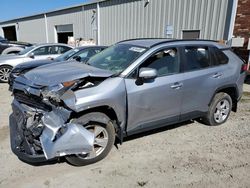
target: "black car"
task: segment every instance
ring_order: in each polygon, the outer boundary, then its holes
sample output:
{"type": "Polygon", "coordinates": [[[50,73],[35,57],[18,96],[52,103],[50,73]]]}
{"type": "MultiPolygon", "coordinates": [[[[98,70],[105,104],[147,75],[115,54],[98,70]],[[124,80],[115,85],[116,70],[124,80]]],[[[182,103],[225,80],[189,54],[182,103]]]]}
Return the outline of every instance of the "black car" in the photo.
{"type": "Polygon", "coordinates": [[[0,36],[0,55],[2,54],[6,54],[17,53],[24,49],[26,47],[32,46],[32,44],[28,43],[13,41],[9,41],[6,39],[0,36]]]}
{"type": "Polygon", "coordinates": [[[31,61],[17,65],[18,66],[15,66],[10,74],[9,79],[10,90],[11,90],[13,83],[14,79],[19,76],[23,74],[24,74],[30,70],[40,66],[52,63],[61,62],[74,59],[77,61],[82,62],[86,62],[89,58],[107,48],[107,46],[81,46],[83,47],[78,47],[71,50],[70,50],[54,59],[38,60],[31,61]]]}

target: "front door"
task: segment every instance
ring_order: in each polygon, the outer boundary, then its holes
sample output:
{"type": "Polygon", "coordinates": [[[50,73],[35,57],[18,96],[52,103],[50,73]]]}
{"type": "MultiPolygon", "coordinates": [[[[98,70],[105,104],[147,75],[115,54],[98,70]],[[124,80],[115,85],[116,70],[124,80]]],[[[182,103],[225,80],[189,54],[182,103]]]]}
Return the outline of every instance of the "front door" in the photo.
{"type": "Polygon", "coordinates": [[[128,111],[128,115],[127,130],[128,134],[131,134],[145,130],[158,127],[163,126],[169,123],[177,122],[179,120],[181,103],[181,99],[182,81],[183,79],[181,74],[179,74],[179,66],[180,62],[179,53],[177,48],[168,48],[159,50],[152,55],[148,58],[139,66],[137,70],[131,78],[126,78],[125,81],[127,91],[128,111]],[[155,79],[151,80],[146,80],[141,84],[139,84],[135,81],[138,76],[138,70],[143,67],[153,68],[158,71],[158,75],[155,79]]]}

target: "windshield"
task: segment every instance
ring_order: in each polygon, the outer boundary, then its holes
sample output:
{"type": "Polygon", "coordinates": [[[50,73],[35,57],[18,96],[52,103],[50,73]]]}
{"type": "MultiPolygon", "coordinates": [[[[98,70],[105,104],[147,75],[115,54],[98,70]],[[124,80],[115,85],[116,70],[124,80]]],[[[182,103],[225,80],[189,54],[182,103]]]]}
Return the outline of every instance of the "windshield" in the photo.
{"type": "Polygon", "coordinates": [[[31,47],[26,48],[18,53],[18,55],[23,55],[27,53],[33,49],[35,48],[35,46],[31,46],[31,47]]]}
{"type": "Polygon", "coordinates": [[[74,54],[78,52],[80,50],[77,48],[73,49],[72,49],[61,55],[55,58],[56,61],[63,61],[67,60],[74,55],[74,54]]]}
{"type": "Polygon", "coordinates": [[[87,63],[88,64],[95,67],[111,71],[115,73],[119,73],[126,69],[129,65],[146,51],[146,48],[136,46],[129,44],[117,44],[108,48],[96,55],[91,58],[90,59],[87,63]]]}

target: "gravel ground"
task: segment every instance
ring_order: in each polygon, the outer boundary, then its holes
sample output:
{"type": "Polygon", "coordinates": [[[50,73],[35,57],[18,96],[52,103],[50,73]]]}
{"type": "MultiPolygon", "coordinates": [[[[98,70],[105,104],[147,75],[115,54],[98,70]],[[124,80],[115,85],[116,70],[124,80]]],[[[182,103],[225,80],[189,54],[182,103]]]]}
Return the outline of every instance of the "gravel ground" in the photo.
{"type": "Polygon", "coordinates": [[[232,113],[228,121],[223,125],[216,127],[211,127],[200,124],[196,122],[187,122],[156,131],[152,134],[146,134],[135,137],[131,137],[117,149],[114,147],[108,157],[100,162],[95,164],[83,167],[74,167],[64,162],[39,166],[32,166],[21,161],[11,152],[9,142],[8,115],[11,111],[10,106],[11,99],[10,94],[7,90],[7,85],[0,83],[0,118],[1,122],[0,129],[0,187],[23,187],[27,188],[40,187],[74,187],[78,186],[85,187],[190,187],[250,187],[250,85],[244,85],[245,93],[239,105],[239,111],[236,113],[232,113]]]}

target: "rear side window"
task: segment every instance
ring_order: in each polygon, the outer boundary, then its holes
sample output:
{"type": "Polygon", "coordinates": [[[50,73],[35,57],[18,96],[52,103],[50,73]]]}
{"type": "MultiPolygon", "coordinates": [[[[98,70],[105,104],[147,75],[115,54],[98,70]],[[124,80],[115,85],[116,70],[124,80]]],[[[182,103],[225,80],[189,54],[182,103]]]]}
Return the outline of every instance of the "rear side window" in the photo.
{"type": "Polygon", "coordinates": [[[210,66],[210,62],[209,53],[208,47],[203,47],[193,46],[191,47],[185,47],[184,50],[184,55],[185,63],[182,68],[184,72],[189,71],[197,70],[209,67],[210,66]]]}
{"type": "Polygon", "coordinates": [[[229,60],[227,56],[220,50],[218,48],[212,47],[211,49],[212,65],[218,65],[227,64],[229,60]]]}

